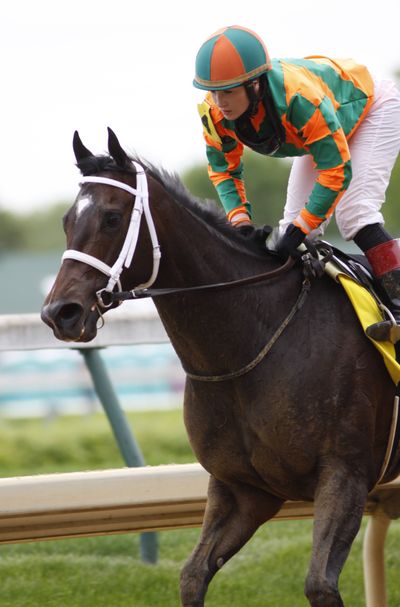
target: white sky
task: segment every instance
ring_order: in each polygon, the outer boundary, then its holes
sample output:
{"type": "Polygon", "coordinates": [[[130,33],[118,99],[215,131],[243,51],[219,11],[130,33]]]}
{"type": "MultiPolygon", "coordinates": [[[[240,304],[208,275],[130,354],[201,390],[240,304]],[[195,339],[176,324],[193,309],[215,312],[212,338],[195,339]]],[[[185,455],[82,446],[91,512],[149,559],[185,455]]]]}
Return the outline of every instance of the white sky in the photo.
{"type": "Polygon", "coordinates": [[[14,0],[1,3],[0,18],[1,95],[0,206],[19,211],[26,211],[62,200],[73,200],[77,192],[79,175],[75,167],[71,143],[74,130],[78,129],[85,145],[97,154],[106,150],[106,127],[111,126],[124,146],[155,163],[179,172],[205,156],[196,105],[202,95],[192,87],[195,54],[202,42],[217,29],[226,25],[239,24],[256,30],[264,39],[271,55],[277,57],[298,57],[310,54],[324,54],[339,57],[351,56],[368,65],[376,74],[390,78],[400,66],[400,1],[382,0],[376,4],[360,0],[284,0],[279,2],[246,0],[217,1],[213,3],[172,0],[152,2],[129,0],[14,0]]]}

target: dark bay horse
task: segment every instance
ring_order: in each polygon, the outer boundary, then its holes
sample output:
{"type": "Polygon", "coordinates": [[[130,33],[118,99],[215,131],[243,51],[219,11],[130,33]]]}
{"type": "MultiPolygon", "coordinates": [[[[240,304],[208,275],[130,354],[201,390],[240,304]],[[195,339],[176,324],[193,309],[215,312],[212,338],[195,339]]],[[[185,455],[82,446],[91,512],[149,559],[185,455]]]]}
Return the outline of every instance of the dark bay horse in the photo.
{"type": "Polygon", "coordinates": [[[277,269],[282,264],[274,255],[266,254],[229,226],[218,210],[191,197],[177,178],[146,164],[145,171],[126,154],[111,130],[109,134],[109,155],[95,157],[74,134],[74,150],[83,178],[78,197],[64,219],[68,249],[53,287],[42,310],[42,317],[60,340],[89,341],[95,337],[104,294],[142,284],[159,289],[183,288],[153,299],[173,345],[187,374],[184,402],[184,417],[190,441],[198,460],[210,473],[208,501],[200,540],[181,573],[181,598],[183,607],[202,607],[210,579],[249,539],[258,527],[275,515],[286,500],[314,500],[315,510],[312,557],[304,591],[312,607],[343,607],[338,588],[338,578],[360,526],[367,495],[377,482],[385,453],[391,418],[395,388],[376,349],[367,341],[342,288],[327,276],[314,282],[305,301],[262,360],[246,372],[229,374],[246,368],[271,339],[297,301],[303,282],[303,273],[297,265],[269,280],[228,290],[205,291],[183,290],[188,287],[230,281],[277,269]],[[159,265],[159,243],[163,255],[159,265]],[[138,199],[145,208],[136,208],[138,199]]]}

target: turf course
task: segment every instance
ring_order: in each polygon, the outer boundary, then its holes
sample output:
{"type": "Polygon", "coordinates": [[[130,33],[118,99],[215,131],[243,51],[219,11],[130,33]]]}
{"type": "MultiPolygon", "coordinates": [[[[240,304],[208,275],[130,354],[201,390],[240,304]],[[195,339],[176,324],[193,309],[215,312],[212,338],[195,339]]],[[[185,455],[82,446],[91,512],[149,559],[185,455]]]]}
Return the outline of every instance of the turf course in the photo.
{"type": "MultiPolygon", "coordinates": [[[[1,578],[0,607],[178,607],[179,570],[197,540],[199,529],[189,530],[163,532],[159,534],[159,563],[154,566],[143,564],[140,559],[138,535],[127,535],[15,545],[0,546],[0,572],[1,578]]],[[[238,555],[221,570],[212,583],[208,594],[207,607],[309,607],[303,595],[303,586],[310,555],[312,521],[273,522],[263,526],[238,555]]],[[[41,420],[0,420],[0,472],[1,476],[118,467],[123,465],[104,416],[99,414],[85,417],[62,417],[49,422],[41,420]]],[[[194,462],[184,431],[180,410],[174,411],[129,414],[129,418],[146,460],[150,464],[194,462]]],[[[341,588],[346,607],[364,607],[361,555],[363,528],[355,542],[341,579],[341,588]]],[[[386,547],[389,605],[400,606],[400,586],[397,581],[400,564],[400,522],[394,522],[390,529],[386,547]]]]}

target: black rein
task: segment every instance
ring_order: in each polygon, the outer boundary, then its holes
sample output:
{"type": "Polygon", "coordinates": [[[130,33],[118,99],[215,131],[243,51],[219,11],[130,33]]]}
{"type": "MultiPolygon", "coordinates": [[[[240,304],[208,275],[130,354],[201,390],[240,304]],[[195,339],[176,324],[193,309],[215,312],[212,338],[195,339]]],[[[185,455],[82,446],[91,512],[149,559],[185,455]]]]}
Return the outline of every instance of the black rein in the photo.
{"type": "Polygon", "coordinates": [[[129,300],[158,297],[171,294],[211,291],[220,291],[244,285],[253,284],[274,278],[286,272],[292,268],[296,262],[293,258],[289,257],[285,263],[277,269],[267,272],[244,278],[231,281],[181,288],[143,289],[135,289],[128,291],[109,292],[104,289],[99,291],[98,296],[103,306],[108,307],[114,303],[129,300]]]}

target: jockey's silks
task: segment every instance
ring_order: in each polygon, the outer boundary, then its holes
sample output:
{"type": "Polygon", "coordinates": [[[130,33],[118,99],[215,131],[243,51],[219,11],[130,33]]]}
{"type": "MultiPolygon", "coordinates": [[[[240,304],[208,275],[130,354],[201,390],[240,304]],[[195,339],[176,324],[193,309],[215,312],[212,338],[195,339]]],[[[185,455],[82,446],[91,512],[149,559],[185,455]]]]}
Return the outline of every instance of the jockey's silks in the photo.
{"type": "MultiPolygon", "coordinates": [[[[245,145],[259,152],[277,157],[290,157],[308,154],[312,156],[318,175],[309,199],[299,215],[297,223],[306,232],[316,228],[325,218],[330,216],[351,181],[351,161],[348,142],[367,113],[373,101],[373,80],[366,67],[356,64],[352,59],[336,60],[318,56],[302,59],[273,59],[271,69],[267,74],[269,96],[279,121],[283,128],[278,147],[268,151],[262,143],[271,137],[271,119],[266,110],[269,106],[261,100],[252,116],[248,117],[249,124],[246,130],[252,136],[246,138],[245,145]]],[[[213,101],[212,94],[208,93],[202,115],[210,178],[215,186],[229,219],[235,223],[235,214],[243,212],[243,206],[251,216],[251,208],[247,200],[243,177],[242,157],[244,145],[240,138],[239,122],[226,119],[213,101]]]]}

